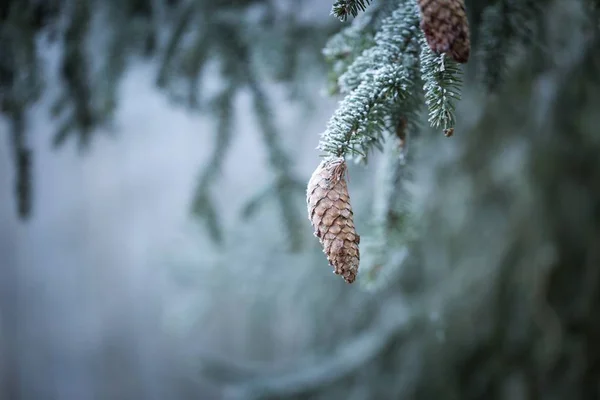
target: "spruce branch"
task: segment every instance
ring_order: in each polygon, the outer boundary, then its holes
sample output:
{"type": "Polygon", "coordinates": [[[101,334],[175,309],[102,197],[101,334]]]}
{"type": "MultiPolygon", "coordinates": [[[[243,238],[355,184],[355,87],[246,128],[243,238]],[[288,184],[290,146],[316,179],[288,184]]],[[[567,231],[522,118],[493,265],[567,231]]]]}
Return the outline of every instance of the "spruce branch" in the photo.
{"type": "Polygon", "coordinates": [[[183,72],[186,78],[189,79],[188,101],[188,106],[192,109],[197,109],[201,106],[198,97],[200,86],[202,73],[209,58],[209,43],[203,30],[197,36],[193,46],[183,64],[183,72]]]}
{"type": "Polygon", "coordinates": [[[478,54],[481,74],[479,78],[488,90],[496,91],[503,80],[508,70],[509,59],[514,53],[515,47],[519,45],[531,46],[535,41],[536,32],[539,28],[543,14],[543,5],[539,1],[529,0],[518,1],[512,0],[501,0],[483,11],[481,26],[481,45],[478,54]]]}
{"type": "Polygon", "coordinates": [[[388,21],[388,18],[398,6],[396,1],[386,1],[384,2],[378,2],[369,7],[365,13],[354,19],[350,25],[330,37],[322,51],[325,58],[330,67],[330,83],[333,87],[332,94],[338,93],[337,80],[363,51],[375,45],[374,37],[382,24],[388,21]]]}
{"type": "MultiPolygon", "coordinates": [[[[417,310],[405,308],[405,300],[395,297],[383,305],[377,312],[368,329],[341,343],[332,354],[316,356],[312,354],[299,361],[294,368],[284,367],[269,370],[263,369],[253,373],[257,367],[245,366],[238,366],[233,370],[242,372],[246,376],[251,375],[253,377],[227,383],[224,392],[224,399],[271,399],[306,398],[317,389],[348,378],[389,349],[391,344],[400,342],[411,333],[420,332],[427,322],[427,312],[422,309],[417,310]]],[[[223,364],[228,366],[227,370],[233,369],[221,361],[218,366],[223,369],[223,364]]]]}
{"type": "Polygon", "coordinates": [[[260,126],[264,144],[267,148],[270,166],[276,171],[276,176],[271,193],[273,194],[279,204],[287,234],[290,251],[297,251],[302,247],[301,219],[294,204],[296,197],[293,191],[298,188],[297,181],[293,176],[290,159],[280,142],[274,122],[272,109],[268,97],[257,76],[257,69],[250,58],[251,54],[249,45],[231,23],[223,23],[221,29],[228,33],[228,46],[229,51],[224,55],[231,61],[224,67],[234,69],[231,73],[235,73],[240,82],[247,86],[252,97],[252,104],[260,126]],[[234,63],[233,60],[242,61],[241,63],[234,63]]]}
{"type": "Polygon", "coordinates": [[[185,33],[188,27],[192,21],[195,14],[194,9],[198,6],[192,1],[187,1],[179,6],[175,26],[170,36],[164,51],[156,81],[157,87],[163,87],[167,84],[172,63],[178,50],[178,46],[181,42],[181,38],[185,33]]]}
{"type": "MultiPolygon", "coordinates": [[[[316,25],[296,17],[297,5],[290,6],[290,18],[275,23],[254,17],[257,6],[269,8],[272,16],[281,9],[268,0],[209,1],[205,0],[143,0],[130,2],[81,0],[73,2],[61,1],[15,1],[0,8],[0,83],[0,112],[9,119],[18,114],[25,115],[45,91],[43,82],[49,67],[40,60],[42,39],[47,33],[52,41],[58,41],[62,50],[58,64],[61,91],[50,108],[56,124],[51,133],[54,146],[58,147],[72,139],[77,141],[82,149],[92,142],[98,127],[109,122],[118,106],[118,89],[124,72],[141,54],[143,63],[155,56],[159,64],[156,83],[160,90],[197,111],[205,100],[200,94],[205,84],[202,80],[204,67],[216,59],[231,59],[219,73],[225,81],[235,81],[241,87],[244,83],[243,64],[260,55],[257,50],[276,41],[284,44],[284,50],[267,59],[270,65],[284,65],[286,86],[293,86],[323,66],[316,56],[326,40],[341,25],[332,19],[326,24],[316,25]],[[254,37],[242,51],[250,54],[239,55],[239,49],[231,40],[231,36],[254,37]],[[90,40],[102,45],[96,50],[107,57],[96,57],[89,52],[90,40]],[[101,26],[101,38],[91,37],[93,26],[101,26]],[[314,57],[308,66],[306,55],[314,57]],[[252,33],[261,32],[260,41],[252,33]]],[[[260,81],[273,74],[273,70],[256,68],[260,81]]],[[[288,183],[294,180],[281,180],[274,187],[299,187],[288,183]]],[[[27,166],[31,156],[20,156],[21,165],[27,166]]]]}
{"type": "Polygon", "coordinates": [[[402,56],[411,54],[416,55],[415,51],[419,48],[417,37],[419,30],[419,15],[415,7],[406,5],[402,5],[383,21],[380,31],[375,35],[374,42],[374,46],[364,51],[348,68],[339,78],[338,82],[342,93],[347,93],[357,87],[364,78],[364,74],[374,65],[402,63],[402,56]]]}
{"type": "Polygon", "coordinates": [[[29,218],[31,214],[32,200],[32,176],[31,171],[32,153],[26,144],[25,131],[25,116],[16,109],[11,117],[11,144],[15,169],[14,187],[19,219],[25,220],[29,218]]]}
{"type": "Polygon", "coordinates": [[[295,206],[296,196],[293,191],[298,188],[297,181],[293,176],[291,169],[291,162],[286,152],[281,146],[273,120],[271,108],[266,95],[263,89],[258,83],[254,76],[250,74],[248,84],[253,97],[253,105],[261,126],[263,135],[263,140],[267,148],[269,155],[269,161],[274,170],[277,171],[273,193],[279,205],[289,241],[289,250],[293,252],[301,249],[302,243],[301,227],[302,225],[300,216],[295,206]]]}
{"type": "Polygon", "coordinates": [[[349,15],[353,17],[357,16],[360,11],[365,11],[367,7],[371,2],[371,0],[336,0],[332,8],[331,13],[342,21],[346,21],[349,15]]]}
{"type": "Polygon", "coordinates": [[[192,211],[198,218],[203,218],[211,238],[215,243],[220,244],[223,238],[220,222],[213,202],[210,195],[210,190],[214,181],[219,175],[226,157],[233,134],[233,127],[232,122],[234,117],[233,106],[233,102],[236,91],[235,85],[231,84],[224,89],[214,100],[212,105],[217,115],[217,121],[218,125],[216,133],[216,142],[210,159],[205,170],[203,172],[195,192],[192,207],[192,211]]]}
{"type": "Polygon", "coordinates": [[[70,99],[71,107],[71,112],[62,123],[61,126],[55,134],[53,140],[53,146],[60,147],[71,134],[79,136],[79,149],[86,149],[90,142],[92,133],[101,118],[96,111],[95,106],[92,102],[91,73],[90,57],[86,50],[86,43],[80,39],[88,34],[92,11],[89,2],[75,2],[70,23],[67,28],[63,39],[64,45],[64,54],[61,67],[61,77],[65,85],[65,96],[70,99]]]}
{"type": "Polygon", "coordinates": [[[329,90],[330,94],[337,94],[342,92],[339,83],[340,76],[345,73],[359,55],[366,49],[370,48],[375,44],[374,39],[374,33],[369,25],[369,19],[365,18],[361,18],[329,39],[322,52],[330,68],[329,77],[329,90]]]}
{"type": "Polygon", "coordinates": [[[480,52],[481,62],[481,78],[488,90],[492,91],[496,90],[507,70],[507,59],[514,35],[514,27],[511,23],[509,17],[506,13],[506,3],[502,1],[484,10],[482,17],[482,25],[487,28],[481,33],[482,43],[480,52]]]}
{"type": "Polygon", "coordinates": [[[322,135],[318,149],[326,152],[337,157],[348,155],[358,155],[366,158],[371,147],[383,139],[382,132],[385,127],[384,115],[376,112],[371,113],[378,104],[386,100],[401,101],[407,98],[408,94],[405,90],[410,84],[401,65],[386,65],[369,74],[369,78],[364,81],[343,100],[329,122],[326,130],[322,135]],[[370,129],[365,125],[369,121],[370,129]]]}
{"type": "Polygon", "coordinates": [[[418,37],[418,26],[419,16],[417,7],[411,3],[405,3],[393,11],[391,15],[383,20],[379,31],[374,37],[374,46],[362,52],[338,79],[341,92],[346,94],[327,126],[326,130],[322,135],[318,148],[333,156],[340,157],[348,155],[357,156],[365,160],[371,148],[375,146],[381,147],[384,132],[389,129],[389,118],[397,104],[403,104],[406,114],[412,114],[417,106],[414,100],[418,95],[417,85],[419,72],[418,63],[419,42],[418,37]]]}
{"type": "Polygon", "coordinates": [[[414,236],[414,224],[410,207],[410,195],[405,184],[410,181],[412,173],[410,163],[412,152],[408,152],[406,146],[407,136],[412,136],[416,131],[407,131],[407,124],[401,118],[397,123],[398,131],[387,139],[373,191],[374,195],[372,202],[373,206],[370,229],[363,236],[361,251],[364,256],[362,272],[364,279],[360,281],[369,289],[380,289],[390,275],[401,264],[399,260],[404,258],[406,254],[405,246],[414,236]]]}
{"type": "Polygon", "coordinates": [[[455,121],[455,102],[460,100],[460,93],[462,82],[462,71],[459,64],[444,54],[437,55],[429,48],[424,37],[421,37],[421,55],[420,62],[422,79],[424,83],[425,101],[429,111],[429,117],[428,121],[433,128],[442,128],[446,136],[450,136],[453,132],[455,121]]]}

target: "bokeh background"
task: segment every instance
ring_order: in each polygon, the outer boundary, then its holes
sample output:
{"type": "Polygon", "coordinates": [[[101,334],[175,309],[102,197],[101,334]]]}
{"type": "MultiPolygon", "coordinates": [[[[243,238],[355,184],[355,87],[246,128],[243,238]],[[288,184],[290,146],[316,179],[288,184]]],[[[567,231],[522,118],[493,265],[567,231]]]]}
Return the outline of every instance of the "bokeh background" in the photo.
{"type": "MultiPolygon", "coordinates": [[[[5,400],[157,400],[242,398],[389,399],[600,399],[599,251],[600,215],[599,57],[590,49],[598,48],[598,19],[590,23],[586,1],[545,1],[547,41],[536,50],[515,52],[501,93],[491,96],[476,85],[477,65],[468,67],[455,137],[449,138],[425,127],[418,139],[410,189],[412,210],[419,222],[420,234],[393,250],[379,285],[347,284],[331,272],[305,214],[305,184],[320,160],[316,145],[340,98],[327,95],[328,73],[321,51],[330,36],[347,25],[330,15],[331,1],[50,1],[18,0],[2,4],[0,55],[4,106],[0,126],[0,394],[5,400]],[[15,160],[17,136],[31,153],[30,212],[20,217],[15,187],[19,173],[15,160]],[[49,16],[35,30],[17,17],[39,7],[49,16]],[[88,74],[65,61],[66,50],[84,49],[88,74]],[[36,43],[37,63],[27,57],[29,44],[36,43]],[[57,101],[66,95],[69,104],[56,113],[57,101]],[[189,70],[202,71],[199,84],[189,70]]],[[[366,166],[350,166],[349,185],[359,233],[370,231],[383,160],[377,153],[366,166]]],[[[481,10],[475,2],[466,2],[472,14],[481,10]]]]}

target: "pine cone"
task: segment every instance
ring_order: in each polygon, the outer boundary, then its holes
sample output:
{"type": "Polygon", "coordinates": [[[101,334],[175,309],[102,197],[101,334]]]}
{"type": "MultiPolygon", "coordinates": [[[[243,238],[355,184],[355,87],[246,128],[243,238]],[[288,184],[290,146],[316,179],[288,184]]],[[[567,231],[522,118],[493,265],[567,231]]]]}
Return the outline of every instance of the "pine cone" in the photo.
{"type": "Polygon", "coordinates": [[[334,269],[334,273],[342,276],[347,283],[351,283],[355,280],[358,270],[360,256],[358,246],[360,238],[355,230],[347,185],[345,178],[347,166],[343,158],[331,158],[321,162],[312,175],[307,187],[307,201],[309,218],[315,231],[315,236],[319,238],[329,262],[334,269]]]}
{"type": "Polygon", "coordinates": [[[421,22],[420,26],[425,35],[428,44],[432,51],[439,54],[443,52],[459,63],[467,63],[470,53],[470,37],[469,26],[464,4],[464,0],[417,0],[421,11],[421,22]]]}

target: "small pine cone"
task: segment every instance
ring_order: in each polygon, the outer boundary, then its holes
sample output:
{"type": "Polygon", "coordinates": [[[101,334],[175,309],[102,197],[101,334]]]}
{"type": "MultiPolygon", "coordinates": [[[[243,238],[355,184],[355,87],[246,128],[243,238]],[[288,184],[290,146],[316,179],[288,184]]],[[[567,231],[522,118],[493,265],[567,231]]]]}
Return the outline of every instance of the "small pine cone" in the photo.
{"type": "Polygon", "coordinates": [[[351,283],[355,280],[358,270],[360,256],[358,244],[360,239],[354,227],[353,216],[345,175],[347,166],[343,158],[331,158],[321,162],[312,175],[307,187],[307,202],[309,218],[315,231],[315,236],[319,238],[329,262],[334,269],[334,273],[342,276],[347,283],[351,283]]]}
{"type": "Polygon", "coordinates": [[[438,54],[442,53],[446,54],[459,63],[467,63],[470,53],[470,37],[469,26],[464,4],[464,0],[417,0],[421,11],[421,22],[420,26],[425,35],[428,44],[432,51],[438,54]]]}

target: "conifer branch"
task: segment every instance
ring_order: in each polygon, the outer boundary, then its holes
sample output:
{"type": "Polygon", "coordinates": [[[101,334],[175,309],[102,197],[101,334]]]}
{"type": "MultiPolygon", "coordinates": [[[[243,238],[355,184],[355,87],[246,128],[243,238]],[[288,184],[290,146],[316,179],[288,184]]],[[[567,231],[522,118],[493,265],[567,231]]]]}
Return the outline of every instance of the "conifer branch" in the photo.
{"type": "Polygon", "coordinates": [[[200,107],[200,102],[198,96],[200,89],[200,84],[202,73],[208,60],[210,45],[206,37],[205,31],[201,31],[197,36],[188,58],[184,64],[184,73],[189,80],[188,101],[188,106],[193,109],[196,109],[200,107]]]}
{"type": "Polygon", "coordinates": [[[330,68],[329,76],[330,94],[337,94],[342,92],[339,86],[339,77],[346,72],[349,67],[364,50],[371,47],[375,44],[374,39],[375,34],[370,28],[369,24],[370,20],[366,18],[361,18],[340,32],[332,36],[328,41],[322,52],[330,68]]]}
{"type": "Polygon", "coordinates": [[[371,0],[336,0],[332,8],[331,13],[342,21],[346,21],[349,15],[353,17],[357,16],[360,11],[365,11],[367,6],[371,3],[371,0]]]}
{"type": "Polygon", "coordinates": [[[203,172],[195,192],[192,207],[192,212],[198,217],[203,218],[211,238],[214,242],[218,244],[222,242],[223,236],[218,215],[210,195],[210,190],[214,181],[218,176],[222,168],[233,134],[233,126],[232,124],[234,116],[233,107],[233,102],[236,91],[236,88],[232,83],[216,97],[212,105],[217,116],[217,121],[216,142],[210,159],[205,170],[203,172]]]}
{"type": "Polygon", "coordinates": [[[234,60],[243,60],[237,67],[237,79],[247,86],[252,96],[253,105],[268,153],[270,165],[277,174],[273,186],[275,190],[271,191],[279,204],[289,241],[289,250],[294,251],[299,250],[302,244],[301,227],[301,219],[294,203],[296,197],[292,190],[298,188],[297,181],[293,176],[290,159],[280,142],[276,127],[273,120],[272,110],[267,96],[257,77],[254,66],[251,62],[249,46],[237,31],[229,24],[223,24],[223,30],[229,30],[229,53],[231,62],[229,68],[235,68],[234,60]]]}
{"type": "Polygon", "coordinates": [[[362,272],[366,279],[362,281],[370,288],[380,287],[383,282],[379,279],[382,272],[387,276],[390,271],[388,269],[397,267],[397,255],[405,255],[403,250],[399,253],[393,251],[399,248],[404,250],[404,246],[413,235],[410,207],[410,196],[405,185],[411,176],[409,161],[412,157],[407,150],[406,142],[408,135],[412,135],[415,131],[407,132],[407,124],[400,120],[398,127],[401,138],[396,135],[390,136],[386,141],[387,145],[384,150],[374,190],[372,218],[372,226],[369,232],[363,236],[361,251],[363,255],[363,266],[362,272]]]}
{"type": "MultiPolygon", "coordinates": [[[[283,9],[273,7],[271,0],[237,0],[232,2],[203,0],[143,0],[131,2],[80,0],[74,2],[60,1],[11,1],[0,11],[0,103],[0,112],[9,119],[18,113],[25,115],[44,91],[43,80],[49,71],[47,65],[41,62],[39,45],[46,34],[63,49],[58,64],[61,92],[50,108],[57,125],[51,133],[55,147],[75,138],[82,149],[91,144],[98,127],[110,122],[118,105],[118,88],[123,74],[136,56],[142,55],[145,62],[151,56],[158,58],[159,65],[156,82],[160,90],[196,110],[205,100],[201,94],[203,66],[216,59],[233,61],[219,72],[223,80],[235,82],[238,90],[244,86],[243,64],[260,57],[260,47],[272,47],[273,42],[285,42],[282,50],[267,60],[270,65],[284,65],[286,86],[292,86],[316,70],[320,72],[321,60],[314,60],[326,39],[340,26],[333,18],[326,24],[315,24],[294,17],[275,24],[251,17],[259,6],[269,8],[272,17],[283,9]],[[106,53],[106,57],[94,57],[89,51],[91,28],[97,24],[103,28],[97,54],[106,53]],[[248,42],[242,58],[230,38],[258,32],[262,35],[248,42]]],[[[273,75],[273,70],[254,68],[258,81],[273,75]]],[[[297,187],[297,180],[279,180],[273,187],[297,187]]],[[[295,16],[296,7],[290,4],[290,16],[295,16]]],[[[22,165],[30,158],[21,156],[22,165]]]]}
{"type": "Polygon", "coordinates": [[[302,245],[301,225],[302,225],[300,216],[295,206],[295,200],[296,196],[294,190],[298,188],[290,167],[290,160],[280,143],[272,118],[271,109],[263,89],[254,78],[250,75],[248,84],[253,96],[254,108],[259,120],[263,135],[263,139],[268,151],[270,164],[277,173],[273,193],[279,205],[289,241],[289,251],[298,251],[302,245]]]}
{"type": "Polygon", "coordinates": [[[365,160],[372,146],[380,146],[384,131],[389,128],[388,120],[393,109],[399,104],[404,105],[405,111],[410,115],[414,110],[414,99],[418,93],[415,84],[418,80],[419,73],[417,56],[419,47],[418,36],[418,10],[413,3],[403,4],[382,22],[381,28],[374,39],[375,45],[360,54],[340,77],[338,81],[341,92],[347,94],[329,122],[326,131],[322,134],[319,149],[337,157],[349,155],[358,156],[365,160]]]}
{"type": "Polygon", "coordinates": [[[385,126],[383,114],[371,113],[378,103],[388,100],[396,101],[405,99],[407,95],[404,89],[410,84],[403,72],[402,66],[394,65],[385,65],[375,71],[342,101],[340,105],[327,125],[327,129],[323,134],[318,148],[332,155],[339,157],[347,155],[357,155],[366,157],[373,144],[382,141],[382,130],[385,126]],[[370,117],[370,129],[366,129],[366,124],[370,117]]]}
{"type": "Polygon", "coordinates": [[[310,356],[298,362],[294,368],[282,368],[273,372],[264,370],[257,373],[252,373],[252,368],[236,366],[236,371],[243,371],[245,376],[252,375],[252,378],[230,383],[225,386],[224,399],[275,399],[304,397],[315,390],[350,376],[370,361],[381,355],[392,342],[402,340],[407,334],[422,330],[427,322],[427,314],[420,310],[407,310],[401,298],[391,298],[378,313],[370,324],[371,328],[344,342],[333,353],[323,357],[310,356]]]}
{"type": "Polygon", "coordinates": [[[421,67],[422,79],[424,83],[425,101],[428,107],[429,113],[429,117],[428,121],[433,128],[441,128],[448,137],[452,134],[455,123],[455,102],[460,100],[460,93],[462,81],[462,71],[459,64],[444,54],[436,55],[427,45],[424,37],[422,37],[421,56],[420,63],[421,67]]]}
{"type": "Polygon", "coordinates": [[[333,87],[331,91],[333,95],[339,93],[338,83],[338,79],[363,51],[375,45],[374,37],[381,26],[393,12],[397,7],[396,1],[387,1],[385,2],[379,2],[368,8],[366,12],[357,18],[349,25],[336,34],[331,36],[327,42],[322,52],[330,66],[330,83],[333,87]]]}
{"type": "Polygon", "coordinates": [[[538,1],[532,0],[515,1],[511,0],[501,0],[495,4],[486,8],[483,12],[481,26],[481,44],[479,52],[479,61],[481,74],[479,78],[489,91],[496,91],[503,80],[508,70],[508,63],[510,58],[514,53],[515,45],[531,45],[535,41],[536,31],[540,25],[544,5],[538,1]]]}
{"type": "Polygon", "coordinates": [[[167,43],[160,66],[156,81],[157,86],[164,87],[167,83],[171,66],[182,37],[186,31],[194,16],[194,9],[197,5],[192,1],[187,1],[179,6],[176,23],[167,43]]]}
{"type": "Polygon", "coordinates": [[[30,216],[32,203],[32,177],[31,170],[32,156],[31,151],[26,144],[25,135],[25,116],[16,109],[11,117],[11,141],[15,170],[14,188],[19,219],[27,220],[30,216]]]}
{"type": "Polygon", "coordinates": [[[374,65],[398,63],[402,63],[402,56],[419,48],[416,38],[419,31],[419,16],[416,8],[403,5],[392,13],[390,17],[387,18],[383,21],[381,29],[374,38],[375,46],[364,51],[348,68],[346,72],[339,77],[339,83],[342,93],[348,93],[359,85],[363,79],[366,72],[374,65]]]}
{"type": "Polygon", "coordinates": [[[61,67],[61,77],[66,87],[64,96],[71,100],[71,113],[66,118],[54,136],[53,143],[56,147],[62,145],[71,133],[78,136],[80,149],[86,149],[90,142],[92,133],[100,119],[92,102],[90,63],[89,55],[86,51],[86,43],[79,39],[88,34],[91,17],[91,5],[86,2],[75,2],[70,23],[66,30],[64,38],[64,55],[61,67]]]}

